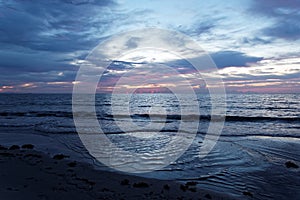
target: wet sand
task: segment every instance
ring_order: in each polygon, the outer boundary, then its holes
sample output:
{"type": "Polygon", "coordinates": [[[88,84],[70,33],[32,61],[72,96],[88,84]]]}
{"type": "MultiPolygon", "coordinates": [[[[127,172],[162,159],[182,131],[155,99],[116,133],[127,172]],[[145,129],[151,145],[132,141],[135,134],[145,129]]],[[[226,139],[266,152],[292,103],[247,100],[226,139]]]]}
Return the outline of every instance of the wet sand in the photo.
{"type": "Polygon", "coordinates": [[[199,188],[196,182],[191,182],[180,183],[173,181],[159,180],[139,177],[118,173],[95,170],[90,164],[74,161],[66,155],[60,154],[52,156],[35,150],[33,145],[14,145],[9,147],[5,146],[0,146],[0,193],[1,199],[10,200],[21,199],[56,199],[70,199],[74,200],[79,199],[151,199],[233,199],[232,197],[199,188]]]}

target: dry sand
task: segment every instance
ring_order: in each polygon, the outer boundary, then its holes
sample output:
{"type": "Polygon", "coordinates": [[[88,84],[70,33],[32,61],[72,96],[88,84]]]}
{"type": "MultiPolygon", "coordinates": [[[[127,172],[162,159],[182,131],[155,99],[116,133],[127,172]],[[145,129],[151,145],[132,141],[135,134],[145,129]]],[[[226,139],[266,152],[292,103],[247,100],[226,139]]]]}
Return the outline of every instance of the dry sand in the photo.
{"type": "Polygon", "coordinates": [[[234,199],[225,195],[201,189],[193,182],[188,182],[183,184],[173,181],[169,181],[145,178],[117,173],[95,170],[90,164],[76,162],[63,155],[50,156],[41,152],[35,151],[31,145],[23,146],[23,148],[18,146],[13,146],[9,148],[0,146],[0,200],[20,200],[49,199],[57,200],[61,199],[68,200],[74,200],[78,199],[82,200],[95,199],[155,199],[234,199]]]}

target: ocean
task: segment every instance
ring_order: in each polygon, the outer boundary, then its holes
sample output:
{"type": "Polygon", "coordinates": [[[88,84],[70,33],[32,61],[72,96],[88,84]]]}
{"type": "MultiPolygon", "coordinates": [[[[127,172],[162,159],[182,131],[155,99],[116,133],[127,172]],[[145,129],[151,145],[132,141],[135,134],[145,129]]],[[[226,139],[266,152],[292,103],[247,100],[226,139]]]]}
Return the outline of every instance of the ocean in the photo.
{"type": "MultiPolygon", "coordinates": [[[[300,94],[226,94],[226,116],[220,137],[218,137],[214,148],[205,156],[200,156],[199,149],[203,143],[208,131],[209,125],[213,126],[221,121],[211,121],[211,97],[206,94],[198,94],[195,100],[184,94],[181,102],[174,94],[133,94],[128,105],[123,102],[129,97],[125,94],[115,95],[113,103],[109,94],[97,94],[95,98],[96,117],[103,131],[112,143],[116,144],[120,148],[129,152],[144,152],[144,156],[140,162],[145,166],[160,166],[165,156],[171,155],[174,148],[170,148],[155,157],[147,155],[168,145],[172,137],[179,131],[184,132],[187,137],[192,136],[192,141],[188,148],[174,160],[170,160],[169,164],[155,171],[134,175],[163,179],[182,181],[196,181],[200,187],[231,195],[238,198],[265,199],[286,199],[286,197],[300,197],[300,182],[299,169],[292,169],[285,166],[286,162],[300,163],[300,94]],[[191,101],[198,104],[199,113],[190,105],[191,101]],[[184,122],[186,126],[180,128],[180,124],[184,122]],[[196,121],[198,129],[193,129],[196,121]]],[[[40,150],[52,154],[59,152],[70,155],[75,159],[93,164],[96,168],[113,171],[90,155],[78,136],[73,118],[71,94],[0,94],[0,140],[2,144],[32,143],[40,150]]],[[[118,159],[119,165],[133,165],[127,158],[118,159]]],[[[98,127],[86,127],[91,130],[98,127]]],[[[81,102],[86,105],[92,102],[81,102]]]]}

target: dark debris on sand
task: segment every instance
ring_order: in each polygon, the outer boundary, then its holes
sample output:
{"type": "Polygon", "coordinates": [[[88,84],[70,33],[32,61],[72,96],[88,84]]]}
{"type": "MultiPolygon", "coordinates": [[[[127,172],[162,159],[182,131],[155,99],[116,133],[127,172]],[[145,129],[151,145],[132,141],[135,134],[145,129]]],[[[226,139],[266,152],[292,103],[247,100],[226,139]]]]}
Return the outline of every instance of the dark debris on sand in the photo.
{"type": "Polygon", "coordinates": [[[69,167],[74,167],[78,164],[77,163],[76,161],[72,162],[71,162],[67,164],[69,167]]]}
{"type": "Polygon", "coordinates": [[[123,179],[120,184],[123,185],[129,185],[129,180],[127,179],[123,179]]]}
{"type": "Polygon", "coordinates": [[[13,145],[8,149],[11,150],[16,150],[21,148],[17,145],[13,145]]]}
{"type": "Polygon", "coordinates": [[[197,190],[196,188],[197,182],[191,181],[189,183],[188,181],[185,185],[181,184],[180,187],[180,188],[183,192],[187,191],[196,192],[197,190]]]}
{"type": "Polygon", "coordinates": [[[149,184],[148,184],[144,182],[138,182],[140,183],[135,183],[134,182],[133,187],[140,188],[145,188],[149,187],[149,184]]]}
{"type": "Polygon", "coordinates": [[[0,145],[0,150],[8,150],[8,148],[4,147],[5,146],[0,145]]]}
{"type": "Polygon", "coordinates": [[[243,195],[251,197],[253,197],[253,194],[252,193],[248,191],[245,191],[244,190],[243,195]]]}
{"type": "Polygon", "coordinates": [[[170,186],[167,184],[165,184],[163,188],[166,190],[170,190],[170,186]]]}
{"type": "Polygon", "coordinates": [[[289,168],[299,168],[299,166],[293,162],[291,161],[287,161],[285,164],[286,167],[289,168]]]}
{"type": "Polygon", "coordinates": [[[25,149],[33,149],[34,147],[34,145],[30,144],[26,144],[22,145],[22,148],[25,149]]]}
{"type": "Polygon", "coordinates": [[[53,159],[57,160],[61,160],[65,158],[69,158],[70,157],[62,154],[56,154],[58,155],[54,155],[53,158],[53,159]]]}

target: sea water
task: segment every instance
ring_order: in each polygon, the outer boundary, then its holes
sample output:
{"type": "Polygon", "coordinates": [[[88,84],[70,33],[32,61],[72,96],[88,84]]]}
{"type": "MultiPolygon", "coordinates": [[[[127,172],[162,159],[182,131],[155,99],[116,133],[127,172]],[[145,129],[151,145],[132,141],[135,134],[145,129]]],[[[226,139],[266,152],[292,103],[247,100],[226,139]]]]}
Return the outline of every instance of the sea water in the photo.
{"type": "MultiPolygon", "coordinates": [[[[300,163],[300,94],[226,94],[226,105],[221,102],[214,102],[226,109],[226,118],[221,134],[212,150],[205,157],[201,157],[199,150],[207,133],[209,125],[220,122],[211,122],[212,101],[209,94],[199,94],[193,98],[187,95],[178,96],[173,94],[134,94],[129,98],[129,102],[123,103],[128,99],[128,95],[124,94],[115,95],[113,101],[110,94],[97,94],[94,102],[81,102],[86,106],[95,106],[96,116],[101,128],[110,140],[124,150],[130,152],[152,152],[169,144],[170,140],[179,131],[185,132],[187,136],[194,136],[191,145],[180,157],[161,169],[148,173],[139,174],[142,176],[183,181],[192,180],[197,182],[199,186],[219,192],[225,192],[239,198],[244,197],[243,192],[250,191],[254,199],[295,198],[299,195],[300,184],[299,169],[287,169],[284,164],[288,161],[300,163]],[[192,125],[180,129],[183,118],[192,125]],[[197,103],[199,112],[195,112],[190,102],[197,103]],[[196,121],[197,129],[190,128],[196,121]]],[[[22,138],[28,142],[26,138],[28,134],[37,147],[41,141],[50,141],[43,150],[59,148],[60,152],[65,149],[76,154],[85,161],[92,158],[94,166],[104,169],[110,170],[88,154],[88,151],[79,139],[73,119],[72,94],[0,94],[0,131],[4,136],[0,138],[3,144],[13,142],[14,138],[22,138]]],[[[144,165],[160,165],[164,157],[172,153],[172,148],[168,148],[168,151],[162,153],[155,158],[145,156],[142,161],[144,165]]],[[[127,159],[120,159],[121,164],[126,164],[127,159]]]]}

